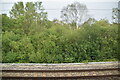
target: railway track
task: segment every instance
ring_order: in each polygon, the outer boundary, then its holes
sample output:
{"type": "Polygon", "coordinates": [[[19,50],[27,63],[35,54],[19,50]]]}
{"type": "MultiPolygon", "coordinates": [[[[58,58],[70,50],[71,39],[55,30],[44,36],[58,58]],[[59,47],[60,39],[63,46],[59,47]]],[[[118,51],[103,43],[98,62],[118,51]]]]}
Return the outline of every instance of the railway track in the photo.
{"type": "Polygon", "coordinates": [[[110,62],[112,63],[108,62],[110,63],[96,63],[80,64],[76,63],[78,64],[2,64],[2,80],[120,80],[120,75],[119,70],[120,70],[119,66],[119,62],[110,62]]]}

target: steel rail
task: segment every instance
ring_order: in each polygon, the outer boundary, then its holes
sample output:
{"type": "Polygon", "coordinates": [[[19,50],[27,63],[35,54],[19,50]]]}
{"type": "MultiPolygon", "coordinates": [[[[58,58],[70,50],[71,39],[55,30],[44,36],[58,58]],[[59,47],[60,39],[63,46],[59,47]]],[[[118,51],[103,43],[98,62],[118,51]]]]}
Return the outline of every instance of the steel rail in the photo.
{"type": "Polygon", "coordinates": [[[90,65],[82,64],[80,64],[75,66],[75,64],[72,66],[64,65],[60,66],[62,65],[53,65],[51,68],[51,65],[46,66],[44,65],[40,66],[42,65],[31,66],[31,65],[26,66],[24,65],[15,65],[17,64],[10,66],[12,65],[4,65],[3,67],[2,74],[3,72],[2,76],[2,80],[60,80],[58,79],[63,80],[74,80],[75,79],[82,80],[80,79],[85,80],[83,79],[88,80],[120,80],[120,68],[118,63],[114,64],[115,63],[110,63],[110,66],[109,64],[107,65],[108,64],[103,65],[101,64],[97,64],[98,66],[97,68],[96,65],[92,65],[92,67],[90,63],[90,65]],[[63,66],[65,67],[62,67],[63,66]],[[98,79],[99,78],[101,79],[98,79]]]}
{"type": "MultiPolygon", "coordinates": [[[[109,77],[113,78],[111,77],[116,77],[120,79],[120,75],[103,75],[99,76],[76,76],[62,77],[2,77],[2,79],[13,79],[11,80],[18,79],[23,79],[21,80],[25,79],[23,80],[30,79],[35,80],[36,79],[40,80],[41,79],[48,79],[46,80],[53,79],[66,79],[64,80],[69,79],[91,79],[102,78],[111,78],[109,77]]],[[[119,79],[114,79],[117,80],[119,79]]],[[[103,79],[101,79],[101,80],[102,80],[103,79]]]]}
{"type": "Polygon", "coordinates": [[[78,72],[91,71],[101,71],[114,70],[118,70],[119,72],[120,68],[110,68],[108,69],[92,69],[78,70],[2,70],[2,72],[78,72]]]}

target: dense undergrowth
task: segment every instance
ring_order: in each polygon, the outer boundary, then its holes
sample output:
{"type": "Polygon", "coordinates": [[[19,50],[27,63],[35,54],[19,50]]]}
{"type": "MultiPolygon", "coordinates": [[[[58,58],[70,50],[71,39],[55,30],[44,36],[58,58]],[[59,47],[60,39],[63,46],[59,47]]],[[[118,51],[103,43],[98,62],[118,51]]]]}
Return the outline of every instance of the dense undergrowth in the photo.
{"type": "Polygon", "coordinates": [[[2,58],[4,63],[50,63],[74,63],[85,62],[98,61],[102,61],[117,60],[118,59],[117,55],[118,57],[118,25],[116,24],[110,24],[104,20],[98,21],[97,21],[93,24],[85,24],[79,27],[81,28],[78,29],[74,29],[65,24],[63,25],[49,21],[48,22],[49,27],[47,26],[41,25],[37,25],[33,24],[28,28],[28,32],[24,31],[24,28],[21,26],[17,26],[14,24],[10,23],[6,25],[6,19],[4,22],[4,20],[6,17],[3,20],[3,25],[2,44],[2,58]]]}

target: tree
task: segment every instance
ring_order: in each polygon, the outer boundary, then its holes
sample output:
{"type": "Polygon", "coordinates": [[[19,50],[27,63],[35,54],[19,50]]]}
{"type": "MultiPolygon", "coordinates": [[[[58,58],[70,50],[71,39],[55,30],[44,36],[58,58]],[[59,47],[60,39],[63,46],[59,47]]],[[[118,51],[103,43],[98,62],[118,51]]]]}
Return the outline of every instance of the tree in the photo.
{"type": "Polygon", "coordinates": [[[23,3],[24,2],[17,2],[19,3],[15,3],[10,12],[11,19],[12,18],[17,18],[21,16],[25,16],[29,14],[29,15],[33,16],[32,17],[36,19],[37,16],[37,19],[44,20],[42,19],[47,18],[47,14],[48,13],[44,12],[44,9],[42,5],[42,2],[34,2],[36,3],[31,2],[27,2],[25,5],[25,7],[23,3]],[[31,14],[32,14],[33,15],[31,15],[31,14]]]}
{"type": "Polygon", "coordinates": [[[68,5],[62,9],[61,13],[61,17],[64,22],[72,25],[72,26],[76,26],[77,29],[78,27],[78,26],[85,22],[88,18],[88,13],[87,15],[88,10],[86,6],[87,5],[82,4],[78,2],[75,2],[73,3],[69,5],[68,5]]]}
{"type": "Polygon", "coordinates": [[[10,14],[11,18],[16,19],[18,22],[19,23],[23,24],[21,25],[26,33],[27,31],[28,33],[28,28],[34,23],[37,25],[41,24],[45,22],[47,18],[47,12],[45,12],[43,6],[42,7],[42,2],[38,2],[32,3],[34,2],[27,2],[24,6],[23,2],[17,2],[19,3],[15,3],[10,12],[10,14]],[[20,21],[21,22],[18,21],[19,19],[20,21]]]}
{"type": "Polygon", "coordinates": [[[120,23],[119,21],[120,19],[120,9],[118,8],[113,8],[112,11],[112,15],[113,23],[120,23]]]}
{"type": "Polygon", "coordinates": [[[10,17],[13,18],[17,18],[21,15],[22,16],[24,16],[25,11],[24,8],[23,2],[17,2],[19,3],[15,3],[10,12],[10,17]]]}

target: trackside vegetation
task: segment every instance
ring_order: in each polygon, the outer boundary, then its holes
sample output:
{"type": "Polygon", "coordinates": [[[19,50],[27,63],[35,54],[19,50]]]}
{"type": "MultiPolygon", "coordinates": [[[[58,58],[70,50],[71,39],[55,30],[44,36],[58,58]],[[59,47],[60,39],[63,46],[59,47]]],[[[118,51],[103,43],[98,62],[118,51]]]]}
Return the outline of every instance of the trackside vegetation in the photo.
{"type": "Polygon", "coordinates": [[[62,21],[56,20],[51,21],[47,19],[47,12],[45,12],[41,2],[37,2],[35,3],[29,2],[24,5],[23,6],[23,2],[17,2],[19,3],[15,3],[15,4],[10,12],[10,17],[5,14],[0,15],[2,18],[2,62],[5,63],[77,63],[82,62],[103,61],[117,61],[119,53],[118,52],[118,39],[119,41],[118,32],[118,25],[120,24],[114,23],[110,23],[106,20],[104,19],[99,20],[99,21],[91,19],[92,18],[89,19],[81,25],[79,25],[79,28],[75,28],[75,25],[70,25],[70,23],[66,23],[62,21]]]}

